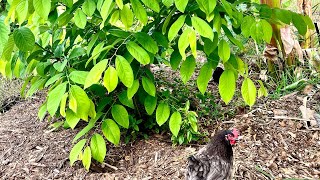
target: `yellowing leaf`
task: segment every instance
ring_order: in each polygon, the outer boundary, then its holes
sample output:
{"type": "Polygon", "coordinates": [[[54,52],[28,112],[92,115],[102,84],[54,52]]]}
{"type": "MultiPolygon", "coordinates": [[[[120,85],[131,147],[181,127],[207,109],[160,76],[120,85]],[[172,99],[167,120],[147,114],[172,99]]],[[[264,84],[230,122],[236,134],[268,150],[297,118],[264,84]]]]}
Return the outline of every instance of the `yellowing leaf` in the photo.
{"type": "Polygon", "coordinates": [[[254,84],[251,79],[247,78],[246,77],[242,84],[241,89],[241,93],[244,100],[249,106],[253,106],[255,102],[256,98],[256,88],[254,84]]]}
{"type": "Polygon", "coordinates": [[[89,146],[87,146],[84,151],[82,158],[82,161],[83,165],[88,172],[91,164],[91,150],[89,146]]]}
{"type": "Polygon", "coordinates": [[[110,65],[106,71],[105,71],[103,84],[107,89],[109,93],[113,91],[117,87],[118,81],[118,77],[117,72],[115,68],[111,66],[110,65]]]}
{"type": "Polygon", "coordinates": [[[189,28],[187,28],[181,35],[178,41],[178,45],[179,51],[183,60],[187,59],[186,58],[186,54],[185,52],[187,48],[189,45],[189,41],[188,37],[190,32],[191,32],[191,29],[189,28]]]}
{"type": "Polygon", "coordinates": [[[130,6],[131,5],[127,4],[125,5],[124,5],[122,10],[120,10],[120,18],[126,29],[128,29],[132,26],[133,22],[133,14],[130,8],[130,6]]]}
{"type": "Polygon", "coordinates": [[[212,41],[213,41],[213,37],[214,37],[213,31],[212,29],[207,22],[200,18],[195,16],[194,15],[191,19],[192,21],[192,25],[195,29],[200,35],[209,39],[212,41]]]}
{"type": "Polygon", "coordinates": [[[171,41],[175,38],[182,27],[185,21],[186,16],[184,15],[181,16],[174,22],[170,28],[168,33],[168,37],[169,41],[171,41]]]}
{"type": "Polygon", "coordinates": [[[93,84],[97,83],[100,79],[103,72],[106,68],[108,63],[108,60],[106,59],[104,60],[103,60],[96,64],[90,71],[86,78],[86,80],[84,86],[85,89],[89,87],[93,84]]]}
{"type": "Polygon", "coordinates": [[[83,139],[79,141],[72,149],[69,155],[70,163],[71,167],[73,165],[76,160],[78,160],[79,155],[81,152],[86,142],[86,139],[83,139]]]}
{"type": "Polygon", "coordinates": [[[47,19],[50,12],[51,6],[51,0],[33,0],[33,6],[36,12],[41,18],[46,19],[47,19]]]}
{"type": "Polygon", "coordinates": [[[175,0],[175,4],[178,10],[182,12],[184,12],[189,0],[175,0]]]}

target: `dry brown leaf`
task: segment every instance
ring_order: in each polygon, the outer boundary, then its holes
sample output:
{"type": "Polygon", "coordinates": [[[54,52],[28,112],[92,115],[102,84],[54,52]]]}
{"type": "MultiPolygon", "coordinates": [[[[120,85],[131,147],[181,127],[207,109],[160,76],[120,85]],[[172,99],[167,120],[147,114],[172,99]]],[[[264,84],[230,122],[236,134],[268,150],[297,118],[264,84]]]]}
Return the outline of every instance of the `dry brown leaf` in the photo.
{"type": "Polygon", "coordinates": [[[313,85],[308,85],[304,88],[303,93],[303,94],[308,95],[313,89],[313,85]]]}
{"type": "Polygon", "coordinates": [[[285,52],[286,54],[287,55],[291,53],[294,47],[295,42],[294,41],[292,34],[292,32],[289,26],[286,26],[280,29],[280,31],[281,39],[283,43],[285,52]]]}
{"type": "Polygon", "coordinates": [[[287,110],[279,109],[274,109],[273,112],[275,117],[278,116],[284,116],[288,114],[288,111],[287,110]]]}

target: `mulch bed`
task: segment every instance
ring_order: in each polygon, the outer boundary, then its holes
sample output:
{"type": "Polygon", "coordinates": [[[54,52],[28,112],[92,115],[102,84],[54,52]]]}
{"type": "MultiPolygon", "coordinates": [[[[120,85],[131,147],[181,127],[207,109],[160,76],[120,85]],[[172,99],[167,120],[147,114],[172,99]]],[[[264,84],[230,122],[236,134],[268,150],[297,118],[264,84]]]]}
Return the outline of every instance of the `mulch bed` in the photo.
{"type": "MultiPolygon", "coordinates": [[[[43,99],[33,98],[19,103],[6,112],[0,115],[0,178],[5,179],[184,179],[184,175],[187,157],[203,146],[202,145],[182,146],[172,146],[167,135],[154,135],[146,140],[138,140],[130,144],[117,147],[109,145],[105,164],[100,165],[94,161],[89,173],[82,168],[81,162],[77,162],[74,166],[70,167],[68,159],[72,139],[81,128],[74,130],[60,130],[56,132],[48,132],[49,122],[38,122],[37,117],[37,110],[43,99]]],[[[289,178],[320,179],[320,135],[317,128],[308,127],[303,121],[291,119],[289,117],[301,117],[299,107],[302,103],[301,99],[306,95],[297,93],[278,100],[267,100],[263,102],[259,102],[247,113],[238,115],[226,122],[217,122],[212,129],[236,127],[242,130],[243,139],[234,148],[234,179],[282,179],[289,178]],[[279,114],[289,118],[277,119],[272,118],[279,114]]],[[[315,88],[307,106],[312,109],[317,110],[320,94],[315,88]]]]}

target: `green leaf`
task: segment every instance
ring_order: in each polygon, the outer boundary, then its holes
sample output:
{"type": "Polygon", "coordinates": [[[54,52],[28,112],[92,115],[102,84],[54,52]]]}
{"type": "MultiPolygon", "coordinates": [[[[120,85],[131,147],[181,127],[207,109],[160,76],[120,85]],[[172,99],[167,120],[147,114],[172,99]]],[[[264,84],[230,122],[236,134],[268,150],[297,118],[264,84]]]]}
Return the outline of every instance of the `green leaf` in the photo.
{"type": "Polygon", "coordinates": [[[184,12],[189,0],[175,0],[175,5],[180,12],[184,12]]]}
{"type": "Polygon", "coordinates": [[[218,43],[218,35],[217,33],[215,37],[214,35],[214,40],[212,41],[207,38],[204,38],[204,51],[208,57],[217,47],[218,43]]]}
{"type": "Polygon", "coordinates": [[[22,27],[18,29],[15,29],[13,35],[14,41],[16,45],[19,49],[19,50],[24,51],[31,51],[34,47],[35,43],[35,39],[34,35],[30,29],[26,27],[22,27]]]}
{"type": "Polygon", "coordinates": [[[78,157],[82,150],[86,142],[86,139],[83,139],[79,141],[72,149],[69,155],[70,163],[71,167],[73,165],[76,160],[78,160],[78,157]]]}
{"type": "Polygon", "coordinates": [[[87,16],[91,17],[94,13],[96,9],[96,5],[94,0],[85,0],[85,1],[82,5],[82,10],[87,16]]]}
{"type": "Polygon", "coordinates": [[[127,95],[127,91],[126,90],[122,92],[118,95],[118,97],[120,102],[124,105],[133,109],[134,109],[134,106],[133,101],[130,97],[130,100],[127,95]]]}
{"type": "Polygon", "coordinates": [[[148,95],[145,99],[144,104],[146,111],[148,115],[152,115],[155,109],[157,104],[157,100],[156,97],[150,96],[148,95]]]}
{"type": "Polygon", "coordinates": [[[219,84],[219,92],[222,99],[227,105],[231,100],[235,92],[236,82],[235,76],[232,70],[225,70],[220,77],[219,84]]]}
{"type": "Polygon", "coordinates": [[[61,84],[56,87],[48,94],[47,109],[49,113],[52,117],[54,116],[60,104],[60,102],[62,98],[66,91],[66,87],[67,83],[66,82],[61,84]]]}
{"type": "Polygon", "coordinates": [[[174,2],[174,0],[162,0],[162,2],[168,9],[174,2]]]}
{"type": "Polygon", "coordinates": [[[51,6],[51,0],[33,0],[33,6],[36,12],[41,18],[46,19],[47,19],[50,12],[51,6]]]}
{"type": "Polygon", "coordinates": [[[150,58],[147,52],[137,44],[135,42],[131,41],[126,44],[127,49],[132,56],[140,63],[143,65],[146,65],[150,63],[150,58]]]}
{"type": "Polygon", "coordinates": [[[8,40],[9,36],[8,36],[10,31],[9,27],[1,20],[0,21],[0,54],[2,54],[3,48],[4,48],[6,43],[8,40]]]}
{"type": "Polygon", "coordinates": [[[307,25],[304,20],[303,17],[303,15],[295,13],[292,13],[292,21],[294,25],[297,29],[300,35],[305,35],[307,31],[307,25]]]}
{"type": "Polygon", "coordinates": [[[122,22],[127,30],[132,26],[133,22],[133,14],[130,8],[130,6],[131,5],[127,4],[122,8],[124,9],[120,10],[120,18],[122,22]]]}
{"type": "Polygon", "coordinates": [[[177,137],[181,127],[182,121],[181,114],[177,111],[173,113],[170,118],[169,122],[169,126],[170,130],[175,137],[177,137]]]}
{"type": "Polygon", "coordinates": [[[196,59],[197,55],[197,41],[196,32],[193,30],[192,29],[189,33],[188,38],[190,46],[192,53],[192,54],[196,59]]]}
{"type": "Polygon", "coordinates": [[[109,66],[107,70],[106,70],[104,75],[103,84],[107,89],[109,93],[113,91],[117,87],[118,83],[118,77],[117,72],[115,68],[111,66],[109,66]]]}
{"type": "Polygon", "coordinates": [[[119,78],[124,85],[129,88],[132,86],[134,79],[134,77],[132,69],[128,61],[123,57],[118,55],[116,58],[116,61],[115,61],[117,73],[119,77],[119,78]]]}
{"type": "Polygon", "coordinates": [[[145,91],[150,95],[154,97],[155,97],[156,91],[156,90],[155,86],[151,80],[146,77],[143,76],[142,79],[142,84],[145,91]]]}
{"type": "Polygon", "coordinates": [[[95,133],[91,138],[90,144],[92,155],[92,157],[96,160],[101,163],[103,162],[106,155],[106,144],[104,138],[99,134],[95,133]]]}
{"type": "Polygon", "coordinates": [[[173,70],[177,70],[177,69],[179,66],[182,59],[182,58],[179,52],[175,50],[171,55],[170,59],[170,63],[171,67],[173,70]]]}
{"type": "Polygon", "coordinates": [[[185,29],[183,33],[181,35],[178,41],[178,48],[183,60],[187,59],[186,58],[186,54],[185,52],[187,48],[189,45],[189,33],[192,31],[190,30],[192,29],[188,28],[186,29],[185,29]]]}
{"type": "Polygon", "coordinates": [[[66,109],[65,111],[66,107],[66,103],[68,95],[68,93],[65,93],[62,98],[60,102],[60,114],[62,117],[66,117],[66,109]]]}
{"type": "Polygon", "coordinates": [[[185,85],[186,83],[191,77],[194,71],[196,66],[196,62],[193,56],[189,56],[182,64],[180,70],[180,75],[182,80],[185,85]]]}
{"type": "Polygon", "coordinates": [[[100,112],[98,113],[97,113],[96,117],[91,119],[86,127],[85,127],[79,132],[77,134],[72,141],[72,143],[73,143],[83,136],[93,128],[96,122],[102,115],[102,113],[100,112]]]}
{"type": "Polygon", "coordinates": [[[107,119],[103,121],[101,126],[102,130],[103,133],[107,140],[116,145],[118,145],[120,141],[120,131],[119,127],[114,121],[110,119],[107,119]]]}
{"type": "Polygon", "coordinates": [[[77,58],[78,57],[82,56],[86,54],[85,51],[85,49],[81,47],[77,47],[73,49],[72,49],[71,53],[69,55],[69,59],[77,58]]]}
{"type": "Polygon", "coordinates": [[[121,0],[115,0],[116,3],[119,8],[119,9],[123,9],[123,1],[121,0]]]}
{"type": "Polygon", "coordinates": [[[129,126],[129,118],[127,110],[121,105],[113,105],[111,110],[112,116],[116,122],[120,125],[125,128],[128,128],[129,126]]]}
{"type": "Polygon", "coordinates": [[[16,12],[18,19],[18,23],[21,24],[24,22],[27,16],[28,12],[28,1],[20,1],[19,6],[18,4],[16,8],[16,12]]]}
{"type": "Polygon", "coordinates": [[[266,20],[262,19],[259,23],[261,23],[261,27],[263,27],[263,40],[267,42],[268,43],[270,43],[272,36],[273,32],[272,27],[266,20]]]}
{"type": "Polygon", "coordinates": [[[134,80],[133,85],[129,88],[127,90],[127,95],[128,99],[133,99],[131,98],[135,95],[139,88],[139,80],[134,80]]]}
{"type": "Polygon", "coordinates": [[[88,172],[91,164],[91,150],[89,146],[87,146],[84,151],[83,155],[82,160],[83,165],[88,172]]]}
{"type": "Polygon", "coordinates": [[[196,0],[198,4],[200,9],[204,12],[206,13],[207,17],[211,14],[216,6],[217,1],[215,0],[196,0]]]}
{"type": "Polygon", "coordinates": [[[273,8],[273,13],[274,13],[276,18],[277,18],[281,21],[286,24],[290,24],[292,20],[292,15],[293,13],[287,10],[276,8],[274,10],[273,8]]]}
{"type": "Polygon", "coordinates": [[[69,107],[75,112],[78,117],[86,121],[88,120],[88,116],[90,109],[90,100],[87,95],[85,91],[80,87],[76,85],[72,85],[69,92],[72,98],[69,97],[69,107]],[[75,109],[70,107],[72,107],[72,105],[70,105],[72,101],[74,102],[72,103],[76,103],[76,111],[74,111],[75,109]],[[75,100],[71,100],[72,99],[73,99],[75,100]]]}
{"type": "Polygon", "coordinates": [[[182,27],[185,21],[186,16],[185,15],[181,15],[172,25],[169,30],[168,34],[168,38],[170,42],[171,41],[175,38],[182,27]]]}
{"type": "Polygon", "coordinates": [[[156,54],[158,52],[158,48],[157,44],[151,36],[150,36],[146,33],[143,32],[139,32],[134,35],[137,40],[142,46],[144,48],[148,51],[154,54],[156,54]]]}
{"type": "Polygon", "coordinates": [[[242,23],[241,24],[241,31],[244,36],[244,37],[248,38],[251,34],[251,26],[256,23],[254,18],[251,16],[245,16],[243,19],[242,23]]]}
{"type": "Polygon", "coordinates": [[[195,16],[194,15],[191,19],[192,23],[192,25],[195,29],[200,35],[209,39],[212,41],[213,41],[213,37],[214,37],[213,31],[212,29],[207,22],[200,18],[195,16]]]}
{"type": "Polygon", "coordinates": [[[139,21],[140,20],[142,23],[142,24],[146,25],[148,21],[148,18],[147,13],[143,6],[142,5],[139,0],[130,0],[132,7],[133,10],[135,15],[139,21]]]}
{"type": "Polygon", "coordinates": [[[224,63],[228,61],[230,57],[230,47],[228,43],[224,40],[222,40],[219,42],[218,49],[218,54],[220,58],[221,58],[224,63]]]}
{"type": "Polygon", "coordinates": [[[55,83],[59,78],[60,80],[60,78],[63,74],[64,73],[60,73],[58,74],[57,74],[53,76],[46,82],[45,87],[47,87],[52,84],[55,83]]]}
{"type": "Polygon", "coordinates": [[[57,62],[53,64],[53,66],[58,72],[62,72],[67,64],[68,60],[66,59],[64,60],[62,61],[64,62],[57,62]]]}
{"type": "Polygon", "coordinates": [[[81,9],[77,9],[74,16],[74,19],[76,26],[82,29],[84,29],[86,25],[87,21],[87,19],[86,15],[81,9]]]}
{"type": "Polygon", "coordinates": [[[308,15],[304,15],[303,18],[305,22],[309,29],[314,30],[315,30],[315,26],[313,22],[309,16],[308,15]]]}
{"type": "MultiPolygon", "coordinates": [[[[107,0],[103,1],[103,3],[101,7],[100,13],[103,20],[104,23],[106,19],[107,19],[111,12],[114,6],[113,1],[114,0],[107,0]]],[[[104,24],[103,22],[102,24],[104,24]]]]}
{"type": "Polygon", "coordinates": [[[199,77],[198,75],[197,81],[197,85],[199,90],[203,95],[206,91],[208,83],[212,77],[213,70],[209,62],[205,63],[207,64],[204,64],[200,70],[199,77]]]}
{"type": "Polygon", "coordinates": [[[160,9],[160,8],[159,4],[157,0],[141,0],[145,5],[154,11],[158,13],[159,13],[160,9]]]}
{"type": "Polygon", "coordinates": [[[41,122],[44,118],[46,114],[47,110],[47,102],[46,102],[42,104],[39,109],[38,113],[38,117],[41,122]]]}
{"type": "Polygon", "coordinates": [[[260,85],[260,87],[258,91],[258,96],[259,98],[263,96],[267,97],[268,96],[268,92],[263,83],[261,80],[258,80],[258,81],[260,85]]]}
{"type": "Polygon", "coordinates": [[[66,120],[71,129],[74,129],[76,125],[77,125],[80,120],[80,119],[72,110],[68,109],[66,111],[66,120]]]}
{"type": "Polygon", "coordinates": [[[93,84],[97,83],[100,79],[103,72],[106,68],[108,64],[108,60],[106,59],[104,60],[103,60],[98,63],[92,68],[87,76],[84,86],[84,90],[85,89],[89,87],[93,84]]]}
{"type": "Polygon", "coordinates": [[[256,88],[254,84],[251,79],[247,78],[245,78],[242,84],[241,88],[241,92],[242,96],[244,99],[244,100],[250,107],[254,105],[256,98],[256,88]]]}
{"type": "Polygon", "coordinates": [[[161,102],[158,106],[156,110],[156,120],[158,125],[160,126],[164,124],[168,119],[170,115],[170,108],[168,104],[163,102],[161,102]]]}
{"type": "Polygon", "coordinates": [[[89,73],[88,71],[72,71],[69,75],[70,80],[71,80],[75,83],[79,84],[84,85],[87,77],[89,73]]]}

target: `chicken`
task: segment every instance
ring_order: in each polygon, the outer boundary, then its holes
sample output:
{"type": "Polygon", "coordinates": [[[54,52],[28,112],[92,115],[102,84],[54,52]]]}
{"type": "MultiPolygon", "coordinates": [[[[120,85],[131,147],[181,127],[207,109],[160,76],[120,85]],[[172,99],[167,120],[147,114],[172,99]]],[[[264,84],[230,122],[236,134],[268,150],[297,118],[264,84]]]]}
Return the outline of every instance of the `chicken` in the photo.
{"type": "Polygon", "coordinates": [[[233,159],[233,153],[232,146],[236,144],[237,141],[240,134],[238,130],[234,128],[232,131],[230,130],[221,131],[211,138],[211,141],[196,154],[189,157],[188,159],[188,163],[186,175],[186,180],[226,180],[230,179],[233,159]]]}

